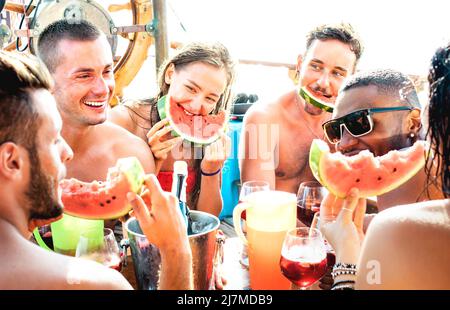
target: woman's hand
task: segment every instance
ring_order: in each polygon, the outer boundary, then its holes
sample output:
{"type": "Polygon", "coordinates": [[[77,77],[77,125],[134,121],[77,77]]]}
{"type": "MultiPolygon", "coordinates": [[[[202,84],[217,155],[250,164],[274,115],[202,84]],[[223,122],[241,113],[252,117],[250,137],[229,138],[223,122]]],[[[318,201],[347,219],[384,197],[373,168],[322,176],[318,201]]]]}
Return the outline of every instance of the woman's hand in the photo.
{"type": "Polygon", "coordinates": [[[204,156],[201,163],[201,170],[206,173],[213,173],[222,168],[224,162],[230,154],[231,150],[231,139],[227,135],[222,133],[219,139],[209,145],[205,149],[204,156]]]}
{"type": "Polygon", "coordinates": [[[151,128],[147,134],[148,143],[152,152],[154,156],[155,160],[156,173],[158,173],[164,160],[167,159],[168,153],[177,145],[182,141],[182,137],[177,137],[171,138],[170,133],[172,131],[172,127],[169,124],[169,119],[165,119],[158,122],[151,128]]]}
{"type": "Polygon", "coordinates": [[[356,264],[359,257],[362,242],[364,238],[363,225],[366,208],[366,200],[358,197],[358,189],[352,189],[345,199],[338,198],[330,193],[326,196],[321,205],[320,212],[320,229],[325,237],[335,250],[336,254],[336,261],[339,262],[356,264]],[[336,221],[330,219],[337,214],[336,221]]]}

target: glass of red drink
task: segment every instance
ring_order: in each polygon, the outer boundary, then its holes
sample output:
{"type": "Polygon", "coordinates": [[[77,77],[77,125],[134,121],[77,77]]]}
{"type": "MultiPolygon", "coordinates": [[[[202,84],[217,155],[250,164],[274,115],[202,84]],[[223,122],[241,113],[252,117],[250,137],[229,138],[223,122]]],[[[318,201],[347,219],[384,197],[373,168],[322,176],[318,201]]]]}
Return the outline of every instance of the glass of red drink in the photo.
{"type": "Polygon", "coordinates": [[[319,211],[322,200],[326,196],[327,192],[325,188],[317,181],[308,181],[300,184],[299,189],[297,195],[297,219],[307,226],[310,227],[315,213],[319,211]]]}
{"type": "MultiPolygon", "coordinates": [[[[331,289],[331,284],[332,286],[333,279],[331,275],[333,267],[335,263],[336,258],[335,256],[335,252],[333,248],[327,240],[323,237],[324,241],[327,255],[327,270],[325,276],[319,281],[324,283],[318,287],[321,289],[331,289]]],[[[319,213],[321,212],[316,212],[312,221],[311,228],[315,228],[320,230],[320,225],[330,222],[334,222],[336,219],[336,215],[323,215],[319,213]]]]}
{"type": "Polygon", "coordinates": [[[327,268],[327,254],[324,241],[319,230],[314,228],[300,227],[287,232],[283,244],[280,261],[281,273],[295,285],[302,289],[306,289],[325,275],[327,268]]]}
{"type": "Polygon", "coordinates": [[[92,260],[102,264],[107,267],[111,268],[120,272],[122,267],[122,261],[120,255],[120,251],[116,240],[114,234],[112,230],[108,228],[104,228],[103,233],[104,231],[103,238],[98,239],[98,236],[93,235],[88,232],[82,233],[79,240],[76,251],[76,257],[92,260]]]}

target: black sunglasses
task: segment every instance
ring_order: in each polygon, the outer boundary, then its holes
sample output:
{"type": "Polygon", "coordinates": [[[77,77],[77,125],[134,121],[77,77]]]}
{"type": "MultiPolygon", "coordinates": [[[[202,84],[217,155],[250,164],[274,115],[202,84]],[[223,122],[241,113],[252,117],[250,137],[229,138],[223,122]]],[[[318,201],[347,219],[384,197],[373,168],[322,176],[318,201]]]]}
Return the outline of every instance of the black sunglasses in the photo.
{"type": "Polygon", "coordinates": [[[395,111],[411,110],[414,109],[410,107],[400,106],[394,107],[372,108],[355,111],[344,116],[336,119],[330,120],[322,124],[322,127],[324,131],[326,136],[330,143],[335,144],[339,143],[342,137],[342,127],[345,127],[350,134],[355,137],[359,137],[365,135],[369,133],[373,130],[373,122],[371,114],[375,113],[379,113],[395,111]]]}

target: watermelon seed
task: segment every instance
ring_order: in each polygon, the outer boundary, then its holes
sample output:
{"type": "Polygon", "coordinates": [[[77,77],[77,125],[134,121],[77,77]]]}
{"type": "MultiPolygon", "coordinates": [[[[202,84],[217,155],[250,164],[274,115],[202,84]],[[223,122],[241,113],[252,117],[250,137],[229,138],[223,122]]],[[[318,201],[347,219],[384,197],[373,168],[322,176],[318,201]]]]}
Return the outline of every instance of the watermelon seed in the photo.
{"type": "Polygon", "coordinates": [[[382,179],[379,175],[378,180],[379,181],[382,179]]]}
{"type": "Polygon", "coordinates": [[[112,199],[115,200],[116,198],[116,196],[112,196],[112,199]]]}
{"type": "Polygon", "coordinates": [[[109,200],[106,200],[107,205],[108,204],[111,203],[111,200],[107,199],[109,200]]]}
{"type": "Polygon", "coordinates": [[[102,203],[99,204],[101,205],[99,206],[104,207],[104,204],[102,203]]]}
{"type": "Polygon", "coordinates": [[[397,168],[395,168],[394,167],[393,172],[396,172],[397,170],[397,168]]]}
{"type": "Polygon", "coordinates": [[[357,180],[356,178],[356,182],[359,183],[360,181],[359,177],[357,180]]]}

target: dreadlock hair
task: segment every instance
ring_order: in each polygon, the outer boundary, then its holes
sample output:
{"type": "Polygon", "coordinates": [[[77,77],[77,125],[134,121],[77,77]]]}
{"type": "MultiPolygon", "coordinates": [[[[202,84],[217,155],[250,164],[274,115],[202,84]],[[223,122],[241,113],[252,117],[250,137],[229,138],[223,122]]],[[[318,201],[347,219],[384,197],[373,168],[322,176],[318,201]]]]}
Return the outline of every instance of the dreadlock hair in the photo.
{"type": "Polygon", "coordinates": [[[429,179],[435,178],[441,185],[442,193],[446,198],[450,198],[450,41],[447,46],[438,48],[431,60],[431,66],[428,77],[429,87],[428,125],[427,136],[431,143],[427,164],[425,168],[427,175],[429,179]],[[436,169],[433,176],[432,168],[433,164],[437,165],[436,169]]]}

